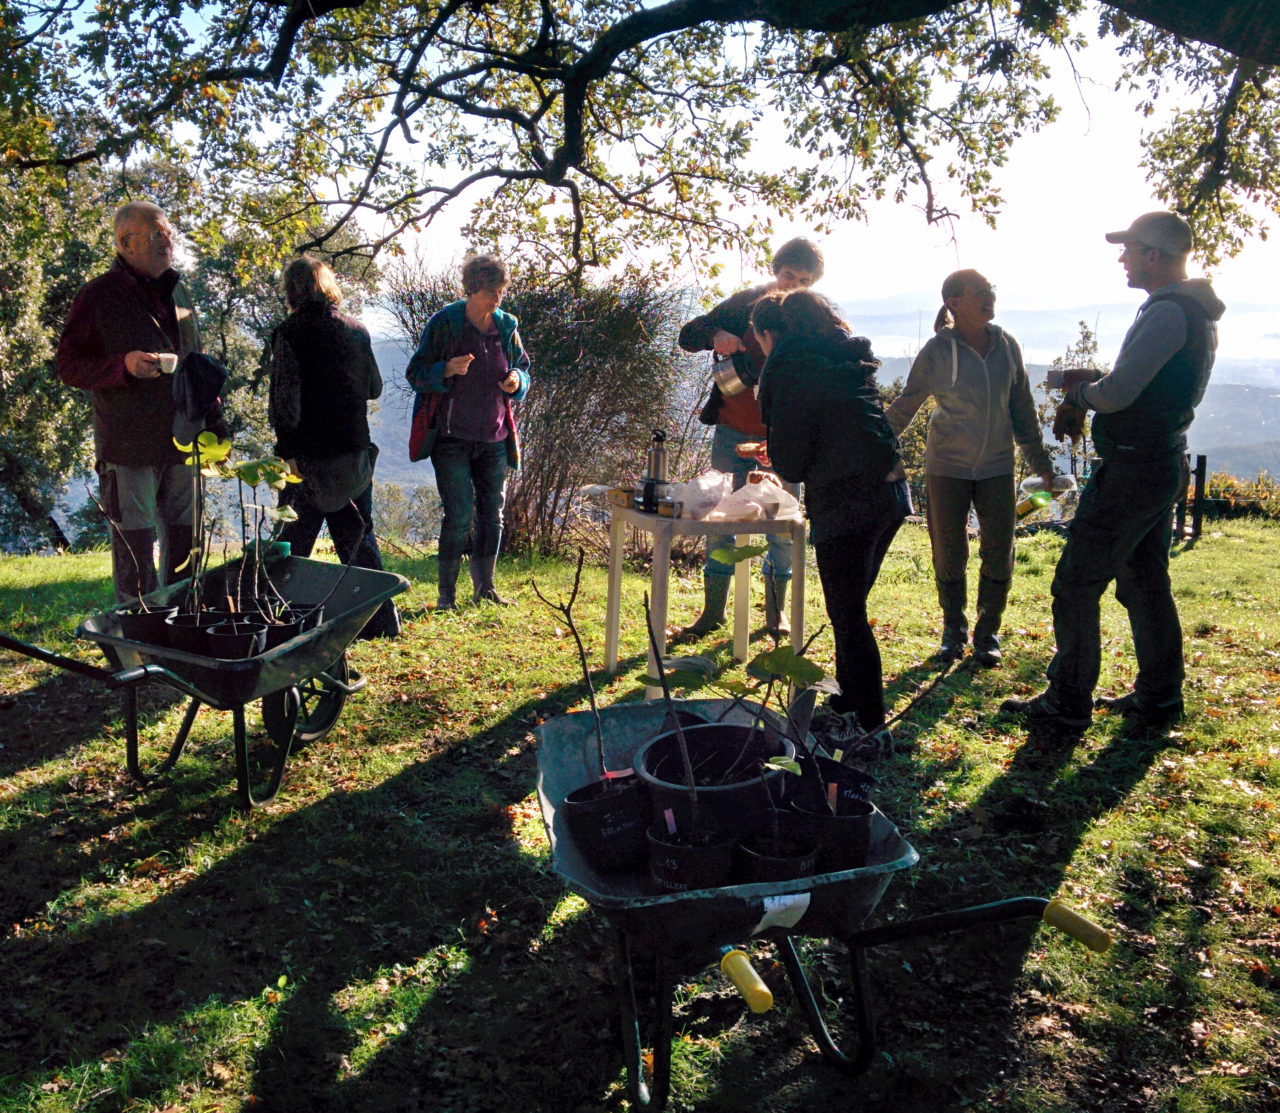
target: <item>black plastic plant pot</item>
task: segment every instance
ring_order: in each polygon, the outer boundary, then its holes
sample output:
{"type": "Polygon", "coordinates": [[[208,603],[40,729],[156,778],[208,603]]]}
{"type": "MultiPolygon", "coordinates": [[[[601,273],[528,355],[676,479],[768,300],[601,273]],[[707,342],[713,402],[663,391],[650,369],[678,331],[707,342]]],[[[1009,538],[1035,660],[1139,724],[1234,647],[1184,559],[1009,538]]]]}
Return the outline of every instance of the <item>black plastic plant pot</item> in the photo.
{"type": "MultiPolygon", "coordinates": [[[[768,826],[770,808],[761,789],[760,762],[776,757],[795,759],[794,743],[770,729],[755,729],[743,724],[711,723],[684,728],[684,734],[694,772],[698,805],[698,830],[719,837],[734,839],[758,833],[768,826]]],[[[690,831],[693,827],[689,795],[675,732],[659,734],[637,750],[633,763],[638,775],[648,786],[652,822],[661,830],[690,831]]],[[[765,770],[765,779],[775,805],[782,800],[785,779],[791,776],[783,770],[765,770]]]]}
{"type": "Polygon", "coordinates": [[[795,808],[817,813],[825,811],[823,801],[829,799],[830,785],[835,784],[837,798],[841,800],[869,800],[877,783],[874,777],[859,769],[841,764],[827,757],[815,755],[813,759],[801,762],[801,777],[791,777],[787,783],[787,800],[795,808]]]}
{"type": "Polygon", "coordinates": [[[778,834],[764,833],[743,839],[735,848],[733,878],[738,883],[763,883],[787,881],[809,876],[815,872],[819,852],[817,826],[795,813],[783,813],[778,815],[778,834]]]}
{"type": "Polygon", "coordinates": [[[867,865],[871,831],[875,808],[869,801],[837,796],[835,815],[829,811],[813,812],[795,805],[795,810],[801,817],[815,823],[819,842],[817,873],[830,873],[863,868],[867,865]]]}
{"type": "Polygon", "coordinates": [[[172,614],[167,620],[169,631],[169,647],[188,653],[205,656],[209,653],[207,633],[210,627],[217,624],[221,620],[204,612],[196,613],[180,613],[172,614]]]}
{"type": "Polygon", "coordinates": [[[206,639],[210,656],[221,659],[240,660],[255,656],[264,649],[267,627],[266,622],[242,620],[218,623],[206,630],[206,639]]]}
{"type": "Polygon", "coordinates": [[[635,775],[594,781],[569,793],[561,806],[573,843],[595,870],[605,873],[641,872],[649,853],[644,831],[649,821],[649,805],[647,788],[635,775]]]}
{"type": "Polygon", "coordinates": [[[267,627],[266,642],[266,649],[270,650],[318,626],[323,619],[324,605],[284,608],[267,627]]]}
{"type": "Polygon", "coordinates": [[[683,834],[668,834],[664,825],[647,828],[649,879],[662,892],[679,892],[718,887],[726,883],[732,873],[734,840],[706,837],[692,842],[683,834]]]}
{"type": "Polygon", "coordinates": [[[176,607],[145,609],[118,612],[120,635],[126,639],[163,648],[170,645],[169,630],[167,619],[176,612],[176,607]]]}

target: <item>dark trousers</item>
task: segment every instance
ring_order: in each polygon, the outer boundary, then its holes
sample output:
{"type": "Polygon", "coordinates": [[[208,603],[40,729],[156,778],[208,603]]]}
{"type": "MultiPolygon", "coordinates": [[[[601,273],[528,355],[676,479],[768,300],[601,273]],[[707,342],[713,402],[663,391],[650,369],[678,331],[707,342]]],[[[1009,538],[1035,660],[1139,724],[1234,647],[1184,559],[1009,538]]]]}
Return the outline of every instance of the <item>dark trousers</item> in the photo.
{"type": "Polygon", "coordinates": [[[497,556],[500,547],[508,465],[505,442],[484,442],[439,436],[430,455],[444,512],[440,535],[439,554],[440,560],[459,560],[463,554],[466,537],[474,522],[473,559],[497,556]]]}
{"type": "Polygon", "coordinates": [[[1181,629],[1168,573],[1173,506],[1187,488],[1190,472],[1183,452],[1152,459],[1132,460],[1119,453],[1104,460],[1095,470],[1082,495],[1052,582],[1053,616],[1057,651],[1047,671],[1055,701],[1068,713],[1088,713],[1101,667],[1100,598],[1112,580],[1116,582],[1116,598],[1128,611],[1138,668],[1135,690],[1144,704],[1158,706],[1180,699],[1184,670],[1181,629]]]}
{"type": "MultiPolygon", "coordinates": [[[[372,487],[371,483],[346,506],[334,512],[321,511],[287,487],[282,493],[281,505],[291,505],[298,515],[297,520],[286,523],[280,535],[281,540],[289,543],[292,556],[309,557],[322,526],[327,525],[337,556],[342,563],[375,570],[384,569],[375,535],[372,516],[372,487]]],[[[388,599],[369,621],[362,632],[362,636],[371,637],[395,632],[399,624],[394,604],[388,599]]]]}
{"type": "Polygon", "coordinates": [[[842,692],[831,700],[832,708],[842,713],[853,712],[864,731],[874,731],[884,726],[886,717],[880,652],[868,618],[867,599],[889,547],[911,505],[905,482],[882,485],[884,489],[871,492],[861,514],[861,527],[813,545],[835,643],[836,677],[842,692]]]}

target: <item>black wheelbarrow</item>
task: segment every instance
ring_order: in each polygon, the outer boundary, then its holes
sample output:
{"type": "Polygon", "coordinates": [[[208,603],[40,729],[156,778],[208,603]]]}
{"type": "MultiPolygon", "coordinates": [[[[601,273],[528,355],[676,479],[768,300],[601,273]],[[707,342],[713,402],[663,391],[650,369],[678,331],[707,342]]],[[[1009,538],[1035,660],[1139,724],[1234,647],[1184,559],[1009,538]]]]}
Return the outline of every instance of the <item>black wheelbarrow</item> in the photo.
{"type": "MultiPolygon", "coordinates": [[[[303,608],[324,602],[323,621],[271,650],[242,660],[226,660],[133,640],[121,634],[121,607],[94,615],[79,624],[76,634],[100,645],[111,667],[99,667],[0,635],[0,646],[103,682],[123,692],[127,768],[141,785],[171,768],[182,753],[200,705],[231,711],[239,803],[246,809],[268,804],[278,792],[292,745],[321,738],[336,722],[348,696],[364,687],[364,678],[353,679],[346,660],[346,648],[381,605],[409,586],[407,579],[396,574],[289,556],[272,564],[264,571],[276,593],[292,607],[303,608]],[[142,770],[138,750],[138,685],[152,680],[191,697],[183,721],[166,757],[149,771],[142,770]],[[261,699],[264,725],[276,748],[265,789],[257,792],[252,784],[244,707],[261,699]]],[[[206,598],[217,598],[240,579],[240,563],[237,559],[208,574],[201,583],[206,598]]],[[[150,594],[144,602],[159,608],[181,599],[190,589],[190,581],[183,581],[150,594]]]]}
{"type": "MultiPolygon", "coordinates": [[[[1057,902],[1035,897],[1020,897],[875,927],[864,927],[896,872],[913,866],[920,857],[883,813],[874,812],[866,867],[781,882],[744,884],[676,893],[658,893],[641,873],[607,874],[596,871],[573,842],[561,807],[567,794],[598,777],[594,717],[587,711],[550,719],[538,727],[538,799],[551,846],[553,867],[569,887],[612,923],[617,941],[623,1053],[630,1099],[637,1108],[662,1110],[669,1092],[673,993],[678,977],[700,970],[746,939],[765,936],[776,943],[793,991],[823,1056],[843,1072],[855,1075],[867,1070],[874,1053],[874,1031],[864,950],[870,946],[1026,917],[1040,917],[1099,952],[1111,943],[1107,932],[1057,902]],[[792,942],[797,935],[842,941],[849,955],[850,987],[842,1005],[851,1031],[852,1047],[841,1047],[834,1038],[792,942]]],[[[601,710],[607,764],[612,771],[628,768],[637,749],[662,729],[664,705],[657,702],[601,710]]],[[[679,701],[679,707],[711,720],[722,717],[748,723],[751,712],[726,700],[679,701]]]]}

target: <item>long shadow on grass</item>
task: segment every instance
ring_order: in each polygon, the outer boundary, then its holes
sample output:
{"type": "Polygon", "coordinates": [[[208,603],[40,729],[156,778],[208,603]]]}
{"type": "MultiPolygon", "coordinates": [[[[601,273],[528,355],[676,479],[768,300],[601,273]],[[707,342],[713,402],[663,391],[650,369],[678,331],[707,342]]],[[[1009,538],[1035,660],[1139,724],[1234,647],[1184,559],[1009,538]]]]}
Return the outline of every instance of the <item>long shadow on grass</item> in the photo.
{"type": "MultiPolygon", "coordinates": [[[[167,1029],[175,1044],[200,1044],[199,1013],[208,1002],[254,999],[288,977],[266,1048],[258,1055],[252,1086],[266,1109],[493,1109],[499,1104],[525,1110],[573,1108],[596,1100],[619,1070],[609,1028],[613,1000],[599,990],[608,978],[595,919],[579,916],[550,932],[546,920],[563,893],[542,859],[521,849],[513,837],[517,806],[532,790],[535,764],[529,724],[539,714],[564,710],[586,694],[576,685],[518,707],[481,735],[442,742],[416,764],[366,792],[333,792],[316,805],[284,817],[243,817],[255,834],[237,853],[190,880],[164,873],[188,840],[171,793],[156,793],[178,835],[151,847],[155,862],[138,876],[158,895],[132,911],[109,910],[58,933],[30,932],[0,941],[0,983],[15,987],[0,1015],[0,1077],[35,1088],[48,1071],[138,1048],[143,1030],[167,1029]],[[573,1069],[550,1093],[547,1077],[573,1069]]],[[[208,1067],[189,1063],[168,1068],[149,1062],[134,1097],[197,1080],[208,1067]]],[[[310,762],[343,764],[341,747],[322,739],[307,752],[310,762]]]]}

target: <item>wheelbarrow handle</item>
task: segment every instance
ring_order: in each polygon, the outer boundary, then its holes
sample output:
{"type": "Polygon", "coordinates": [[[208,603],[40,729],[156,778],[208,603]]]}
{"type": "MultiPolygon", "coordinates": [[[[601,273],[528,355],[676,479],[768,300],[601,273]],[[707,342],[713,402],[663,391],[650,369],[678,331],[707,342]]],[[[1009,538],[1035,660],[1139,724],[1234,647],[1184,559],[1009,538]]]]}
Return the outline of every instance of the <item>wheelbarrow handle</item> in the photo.
{"type": "Polygon", "coordinates": [[[1112,935],[1099,925],[1094,923],[1064,904],[1059,900],[1055,899],[1048,902],[1042,914],[1042,918],[1045,923],[1057,928],[1095,952],[1104,953],[1111,947],[1112,935]]]}
{"type": "Polygon", "coordinates": [[[0,647],[84,676],[105,682],[114,687],[127,687],[157,675],[173,676],[161,667],[151,664],[132,667],[116,672],[30,644],[0,633],[0,647]]]}

